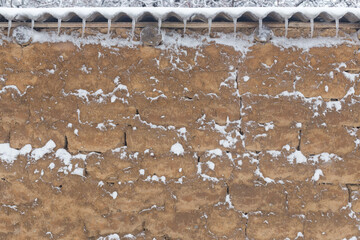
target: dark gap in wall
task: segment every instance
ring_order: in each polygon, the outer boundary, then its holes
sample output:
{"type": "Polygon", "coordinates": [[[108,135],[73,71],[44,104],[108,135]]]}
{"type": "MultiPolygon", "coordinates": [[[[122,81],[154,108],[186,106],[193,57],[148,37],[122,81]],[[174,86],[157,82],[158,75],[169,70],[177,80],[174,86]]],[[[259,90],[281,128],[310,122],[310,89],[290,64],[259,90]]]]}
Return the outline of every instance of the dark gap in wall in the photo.
{"type": "Polygon", "coordinates": [[[244,134],[241,128],[240,127],[239,131],[241,135],[245,135],[244,134]]]}
{"type": "Polygon", "coordinates": [[[239,67],[237,67],[235,71],[236,73],[235,79],[236,85],[237,90],[239,87],[238,76],[239,70],[238,72],[239,67]]]}
{"type": "Polygon", "coordinates": [[[86,165],[85,164],[84,171],[84,176],[87,177],[89,175],[87,169],[86,165]]]}
{"type": "Polygon", "coordinates": [[[239,102],[240,108],[240,112],[239,110],[240,114],[239,119],[240,121],[242,119],[241,115],[242,111],[241,112],[243,105],[242,107],[243,103],[242,100],[243,102],[241,95],[239,99],[241,101],[239,102]]]}
{"type": "Polygon", "coordinates": [[[245,232],[244,230],[245,234],[245,239],[248,239],[247,233],[248,223],[248,217],[249,219],[248,213],[245,213],[243,214],[247,216],[245,226],[245,232]]]}
{"type": "Polygon", "coordinates": [[[125,131],[124,134],[124,146],[127,146],[127,136],[125,131]]]}
{"type": "Polygon", "coordinates": [[[299,130],[299,133],[298,138],[299,142],[297,148],[298,151],[300,151],[301,139],[302,134],[302,130],[299,130]]]}
{"type": "Polygon", "coordinates": [[[86,224],[84,222],[83,228],[84,232],[87,232],[86,224]]]}
{"type": "Polygon", "coordinates": [[[289,210],[288,197],[288,193],[285,189],[285,207],[287,211],[289,210]]]}
{"type": "Polygon", "coordinates": [[[348,193],[348,202],[351,202],[351,191],[350,187],[351,185],[350,184],[346,184],[346,186],[348,193]]]}
{"type": "Polygon", "coordinates": [[[348,191],[348,201],[351,202],[351,192],[352,194],[351,186],[355,186],[360,187],[360,184],[352,183],[349,183],[345,184],[345,185],[348,191]]]}
{"type": "Polygon", "coordinates": [[[68,151],[68,140],[66,134],[65,136],[65,140],[64,149],[68,151]]]}

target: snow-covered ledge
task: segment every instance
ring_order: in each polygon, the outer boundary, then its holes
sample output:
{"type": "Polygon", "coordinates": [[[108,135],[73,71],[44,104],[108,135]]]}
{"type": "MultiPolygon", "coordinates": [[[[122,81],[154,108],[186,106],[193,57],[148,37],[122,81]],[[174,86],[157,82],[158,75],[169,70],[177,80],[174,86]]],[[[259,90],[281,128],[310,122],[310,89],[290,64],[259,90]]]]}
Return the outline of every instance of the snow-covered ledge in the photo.
{"type": "Polygon", "coordinates": [[[266,7],[262,8],[256,7],[224,8],[166,8],[162,7],[148,8],[126,7],[98,8],[75,7],[77,8],[0,8],[0,15],[7,21],[22,21],[26,20],[41,21],[45,21],[51,18],[55,18],[65,22],[76,16],[86,21],[92,21],[101,16],[109,20],[115,20],[125,15],[135,21],[139,20],[144,16],[150,14],[153,18],[163,21],[170,17],[175,17],[180,21],[190,21],[196,16],[202,16],[202,18],[214,20],[220,14],[229,19],[236,19],[245,16],[255,21],[261,20],[269,16],[278,21],[284,21],[293,17],[300,21],[307,22],[319,17],[327,21],[335,21],[344,17],[348,22],[356,22],[360,20],[360,8],[344,8],[338,7],[334,8],[324,7],[311,7],[307,8],[299,7],[266,7]]]}

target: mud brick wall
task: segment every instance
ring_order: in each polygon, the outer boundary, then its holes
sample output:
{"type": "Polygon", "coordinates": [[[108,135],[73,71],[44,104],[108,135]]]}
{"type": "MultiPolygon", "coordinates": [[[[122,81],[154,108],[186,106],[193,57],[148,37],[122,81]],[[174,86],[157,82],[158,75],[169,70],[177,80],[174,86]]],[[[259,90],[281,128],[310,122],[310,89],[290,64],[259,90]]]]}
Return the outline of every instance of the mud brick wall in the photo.
{"type": "Polygon", "coordinates": [[[360,157],[358,131],[360,124],[359,71],[359,47],[353,44],[313,48],[306,50],[294,47],[282,48],[270,44],[254,44],[245,55],[232,47],[209,43],[197,48],[182,47],[165,49],[136,46],[107,48],[96,45],[86,45],[79,48],[70,43],[34,43],[26,47],[4,42],[0,49],[0,239],[119,239],[238,239],[355,239],[359,236],[360,186],[360,157]]]}

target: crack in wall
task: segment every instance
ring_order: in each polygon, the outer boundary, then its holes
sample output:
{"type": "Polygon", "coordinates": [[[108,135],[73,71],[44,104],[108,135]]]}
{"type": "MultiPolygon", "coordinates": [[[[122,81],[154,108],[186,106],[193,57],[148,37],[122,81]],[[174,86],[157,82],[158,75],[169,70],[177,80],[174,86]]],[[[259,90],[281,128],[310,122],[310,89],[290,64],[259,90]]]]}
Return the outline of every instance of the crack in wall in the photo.
{"type": "Polygon", "coordinates": [[[300,128],[298,136],[298,141],[299,139],[298,145],[296,149],[299,151],[301,150],[301,143],[302,131],[300,128]]]}
{"type": "Polygon", "coordinates": [[[356,187],[360,188],[360,184],[354,183],[346,183],[345,185],[347,189],[348,193],[348,202],[351,203],[351,197],[352,193],[353,189],[352,191],[351,187],[356,187]]]}
{"type": "Polygon", "coordinates": [[[249,217],[248,213],[244,213],[244,215],[246,215],[245,230],[244,231],[245,239],[249,239],[248,236],[248,231],[247,233],[248,229],[248,223],[249,217]]]}
{"type": "Polygon", "coordinates": [[[350,204],[351,200],[351,189],[349,184],[344,185],[346,186],[348,193],[348,201],[350,204]]]}
{"type": "Polygon", "coordinates": [[[127,146],[127,135],[125,131],[124,134],[124,146],[127,146]]]}
{"type": "Polygon", "coordinates": [[[66,135],[65,134],[64,148],[67,152],[68,150],[68,139],[66,135]]]}

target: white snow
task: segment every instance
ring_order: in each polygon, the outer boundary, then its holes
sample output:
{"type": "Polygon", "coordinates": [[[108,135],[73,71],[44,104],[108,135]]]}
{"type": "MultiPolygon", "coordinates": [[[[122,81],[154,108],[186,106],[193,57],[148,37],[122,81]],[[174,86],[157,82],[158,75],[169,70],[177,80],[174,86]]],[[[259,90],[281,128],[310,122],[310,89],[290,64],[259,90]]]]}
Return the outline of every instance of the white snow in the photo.
{"type": "Polygon", "coordinates": [[[184,154],[184,149],[182,145],[178,142],[174,144],[171,147],[170,152],[174,153],[175,155],[179,156],[184,154]]]}
{"type": "Polygon", "coordinates": [[[26,144],[25,146],[20,149],[19,154],[23,156],[24,156],[30,153],[32,149],[32,146],[30,144],[26,144]]]}
{"type": "Polygon", "coordinates": [[[78,175],[82,177],[84,177],[84,168],[81,168],[77,167],[70,173],[73,175],[78,175]]]}
{"type": "Polygon", "coordinates": [[[334,8],[322,7],[309,7],[305,8],[287,7],[241,7],[233,8],[229,7],[215,8],[217,7],[209,8],[205,6],[202,8],[149,7],[145,8],[137,7],[113,7],[109,8],[103,7],[80,7],[58,8],[0,8],[0,14],[8,20],[12,20],[16,18],[23,19],[32,19],[36,21],[46,14],[50,15],[57,19],[66,20],[70,18],[72,13],[74,13],[82,19],[87,20],[90,16],[94,16],[98,13],[102,15],[107,19],[111,19],[123,12],[135,21],[147,12],[154,16],[158,20],[164,20],[171,11],[182,19],[180,20],[187,20],[196,14],[202,15],[211,22],[218,14],[222,12],[229,16],[231,19],[238,18],[249,11],[256,20],[260,20],[264,18],[273,11],[283,19],[289,19],[296,13],[300,13],[304,18],[308,20],[316,18],[321,12],[326,12],[332,20],[339,19],[348,13],[358,17],[358,12],[356,8],[352,8],[338,7],[334,8]]]}
{"type": "Polygon", "coordinates": [[[50,163],[48,167],[50,170],[54,169],[55,168],[55,164],[54,163],[50,163]]]}
{"type": "Polygon", "coordinates": [[[88,155],[82,154],[71,155],[66,149],[61,149],[63,148],[59,149],[55,152],[55,157],[59,158],[65,166],[59,168],[58,171],[58,172],[62,172],[67,175],[69,172],[74,175],[78,175],[84,177],[84,168],[82,168],[78,167],[78,164],[76,164],[73,171],[72,172],[73,166],[73,165],[71,162],[72,159],[80,159],[84,161],[86,160],[87,156],[92,154],[94,153],[89,153],[88,155]]]}
{"type": "Polygon", "coordinates": [[[220,145],[226,148],[235,148],[238,141],[238,137],[241,137],[239,133],[239,132],[234,130],[230,132],[226,132],[224,129],[225,135],[223,132],[223,134],[225,137],[225,139],[221,139],[219,142],[220,145]],[[235,133],[235,135],[232,134],[235,133]]]}
{"type": "Polygon", "coordinates": [[[139,172],[140,175],[144,175],[145,174],[145,170],[144,169],[140,169],[139,172]]]}
{"type": "Polygon", "coordinates": [[[307,158],[303,155],[301,151],[295,150],[295,152],[291,154],[287,157],[287,160],[292,164],[294,164],[294,160],[296,164],[305,163],[307,162],[307,158]]]}
{"type": "Polygon", "coordinates": [[[9,91],[14,91],[21,96],[24,96],[22,95],[26,94],[26,92],[29,87],[30,86],[27,86],[25,91],[22,94],[20,91],[17,87],[18,86],[12,85],[7,85],[1,88],[3,89],[0,90],[0,94],[5,93],[9,91]]]}
{"type": "Polygon", "coordinates": [[[153,176],[149,176],[143,181],[151,182],[155,182],[153,181],[158,182],[164,182],[162,183],[166,184],[166,177],[164,176],[159,177],[156,175],[151,175],[153,176]]]}
{"type": "MultiPolygon", "coordinates": [[[[206,35],[195,34],[183,36],[179,33],[172,32],[171,34],[164,34],[163,39],[163,44],[158,48],[163,49],[167,49],[171,48],[176,49],[180,46],[195,48],[211,42],[228,46],[232,46],[235,50],[246,54],[253,43],[253,35],[234,38],[233,34],[224,34],[218,33],[219,38],[211,38],[206,35]]],[[[177,8],[147,8],[146,12],[153,13],[156,19],[161,19],[167,16],[170,11],[181,16],[191,17],[195,13],[204,14],[209,19],[215,18],[218,13],[223,12],[232,16],[233,19],[241,15],[247,11],[252,12],[254,17],[263,18],[272,11],[277,12],[285,18],[294,14],[295,9],[286,8],[227,8],[195,9],[189,8],[185,9],[177,8]]],[[[142,43],[119,37],[112,37],[108,34],[99,34],[83,37],[75,33],[68,35],[64,33],[59,35],[55,32],[37,32],[33,32],[32,41],[41,43],[48,42],[70,42],[79,47],[88,44],[99,44],[104,47],[134,47],[142,43]]],[[[296,47],[306,51],[313,47],[329,46],[333,46],[341,44],[356,44],[356,38],[330,38],[318,37],[310,39],[289,39],[281,37],[275,37],[270,41],[275,45],[286,48],[296,47]]],[[[104,9],[98,8],[77,8],[72,11],[81,15],[88,16],[99,13],[110,17],[114,17],[117,10],[104,9]],[[106,12],[115,10],[114,15],[109,16],[106,12]]],[[[25,19],[28,15],[32,19],[39,17],[46,12],[36,9],[38,15],[34,16],[34,13],[27,11],[31,8],[17,10],[13,8],[9,11],[18,11],[20,12],[4,15],[9,17],[17,15],[24,15],[25,19]]],[[[143,8],[119,8],[118,11],[126,13],[131,12],[130,17],[140,16],[145,13],[143,8]]],[[[45,11],[50,14],[56,14],[55,18],[61,18],[61,12],[66,15],[70,14],[69,9],[51,9],[49,8],[45,11]]],[[[126,99],[117,97],[113,92],[126,89],[120,86],[112,92],[104,95],[113,102],[117,99],[127,103],[126,99]]],[[[320,13],[318,8],[302,10],[301,11],[313,17],[320,13]]],[[[86,98],[95,93],[83,92],[78,95],[86,98]]],[[[333,9],[322,9],[330,14],[335,14],[333,9]]],[[[103,96],[97,96],[99,101],[103,100],[103,96]]],[[[83,72],[89,72],[89,69],[85,67],[83,72]]],[[[242,79],[248,81],[248,75],[242,79]]],[[[299,7],[295,10],[299,12],[299,7]]]]}
{"type": "Polygon", "coordinates": [[[13,148],[11,148],[9,143],[2,143],[4,144],[0,144],[0,157],[1,161],[7,163],[7,164],[11,164],[16,160],[18,156],[20,151],[13,148]]]}
{"type": "Polygon", "coordinates": [[[186,135],[187,131],[185,127],[183,127],[177,130],[179,136],[183,138],[186,142],[187,140],[187,139],[186,135]]]}
{"type": "Polygon", "coordinates": [[[273,150],[272,150],[265,151],[268,153],[273,157],[275,158],[281,156],[281,151],[273,150]]]}
{"type": "Polygon", "coordinates": [[[287,144],[288,145],[284,145],[282,148],[288,151],[290,150],[290,146],[287,144]]]}
{"type": "MultiPolygon", "coordinates": [[[[206,174],[203,174],[202,171],[202,164],[204,163],[198,162],[197,167],[197,173],[201,178],[202,176],[203,181],[206,181],[219,182],[219,179],[215,177],[212,177],[206,174]]],[[[213,166],[210,164],[211,167],[215,167],[215,165],[213,166]]]]}
{"type": "Polygon", "coordinates": [[[265,123],[264,127],[265,131],[267,131],[271,129],[274,129],[275,126],[274,126],[273,122],[267,122],[269,123],[265,123]]]}
{"type": "Polygon", "coordinates": [[[304,236],[302,232],[298,232],[296,239],[297,238],[303,238],[304,236]]]}
{"type": "Polygon", "coordinates": [[[34,149],[31,153],[31,158],[32,158],[36,161],[43,157],[47,154],[51,153],[56,146],[55,142],[52,140],[50,140],[41,148],[34,149]]]}
{"type": "Polygon", "coordinates": [[[320,176],[324,176],[322,170],[320,169],[316,169],[314,174],[311,180],[314,181],[318,181],[320,178],[320,176]]]}
{"type": "MultiPolygon", "coordinates": [[[[124,97],[118,97],[115,92],[121,91],[126,92],[125,96],[128,97],[130,96],[128,90],[127,86],[126,86],[122,84],[118,84],[111,92],[106,93],[101,89],[99,89],[95,91],[89,91],[82,89],[77,89],[72,92],[73,91],[66,93],[63,89],[61,93],[65,96],[72,95],[82,99],[87,102],[89,102],[89,98],[93,98],[91,99],[99,103],[105,102],[109,98],[112,103],[117,100],[122,101],[120,102],[128,104],[128,100],[124,97]]],[[[117,78],[116,80],[115,78],[114,82],[118,82],[117,78]]],[[[79,114],[79,109],[78,111],[78,116],[79,114]]]]}
{"type": "Polygon", "coordinates": [[[319,159],[320,160],[324,163],[330,162],[332,160],[338,161],[342,161],[343,159],[337,155],[333,153],[330,153],[325,152],[312,156],[309,157],[309,160],[315,163],[319,163],[319,159]]]}
{"type": "Polygon", "coordinates": [[[335,111],[340,111],[342,107],[341,102],[339,101],[328,101],[330,102],[326,102],[326,104],[327,108],[332,110],[333,109],[337,110],[335,111]]]}
{"type": "Polygon", "coordinates": [[[213,172],[215,168],[215,164],[213,162],[209,161],[206,162],[206,163],[209,169],[213,170],[213,172]]]}
{"type": "MultiPolygon", "coordinates": [[[[355,82],[356,78],[359,78],[360,74],[356,74],[350,73],[344,71],[342,72],[344,76],[352,82],[355,82]]],[[[339,67],[340,69],[340,66],[339,67]]]]}
{"type": "Polygon", "coordinates": [[[221,149],[217,148],[218,149],[209,150],[205,152],[205,154],[206,156],[211,158],[211,159],[213,158],[222,156],[223,154],[221,149]]]}
{"type": "Polygon", "coordinates": [[[117,234],[110,234],[105,237],[100,237],[96,240],[120,240],[120,236],[117,234]]]}
{"type": "Polygon", "coordinates": [[[55,156],[61,160],[65,165],[69,165],[71,163],[71,159],[72,157],[70,153],[66,150],[61,148],[56,151],[55,156]]]}
{"type": "Polygon", "coordinates": [[[118,195],[119,194],[115,191],[111,193],[110,192],[110,196],[114,199],[116,199],[118,195]]]}
{"type": "MultiPolygon", "coordinates": [[[[348,239],[349,240],[357,240],[359,238],[355,236],[353,236],[348,239]]],[[[348,240],[345,238],[343,239],[341,240],[348,240]]]]}
{"type": "Polygon", "coordinates": [[[103,124],[105,123],[100,123],[95,127],[101,131],[105,131],[106,129],[105,125],[103,124]]]}
{"type": "Polygon", "coordinates": [[[332,47],[337,46],[343,44],[355,44],[356,41],[354,40],[330,37],[326,37],[304,38],[288,38],[278,37],[274,37],[271,41],[272,44],[279,47],[284,48],[291,48],[295,47],[301,49],[305,52],[312,48],[319,47],[332,47]]]}
{"type": "Polygon", "coordinates": [[[134,239],[136,239],[136,237],[132,234],[127,234],[123,236],[123,238],[134,239]]]}
{"type": "Polygon", "coordinates": [[[260,177],[261,178],[267,183],[274,183],[276,182],[272,179],[268,177],[264,177],[264,176],[260,170],[258,166],[257,168],[254,172],[255,175],[260,177]]]}

